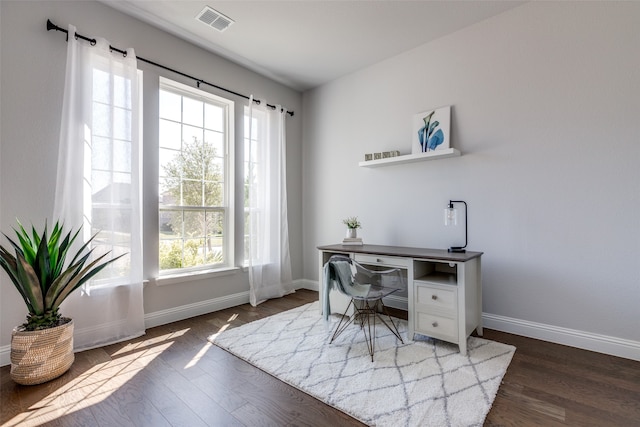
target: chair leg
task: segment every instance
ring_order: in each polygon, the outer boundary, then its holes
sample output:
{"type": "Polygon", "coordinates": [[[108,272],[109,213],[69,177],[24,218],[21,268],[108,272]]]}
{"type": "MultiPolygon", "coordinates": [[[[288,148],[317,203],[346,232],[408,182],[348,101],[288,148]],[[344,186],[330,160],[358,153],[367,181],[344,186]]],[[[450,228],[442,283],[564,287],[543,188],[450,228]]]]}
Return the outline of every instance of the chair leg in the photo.
{"type": "Polygon", "coordinates": [[[364,334],[371,360],[373,362],[375,347],[375,335],[376,317],[399,339],[402,344],[405,344],[396,326],[381,299],[375,301],[372,307],[367,299],[364,301],[362,306],[360,307],[351,299],[335,330],[330,342],[331,343],[352,323],[357,319],[364,334]],[[387,316],[391,326],[385,320],[378,312],[378,302],[381,306],[382,313],[387,316]],[[352,304],[355,312],[350,316],[346,316],[352,304]]]}
{"type": "Polygon", "coordinates": [[[375,311],[376,315],[385,326],[400,340],[403,345],[405,343],[404,342],[397,328],[384,304],[381,299],[377,301],[379,301],[381,305],[382,312],[387,316],[389,321],[392,325],[390,327],[385,320],[378,314],[377,310],[375,311]]]}
{"type": "Polygon", "coordinates": [[[376,334],[375,332],[376,324],[376,311],[377,303],[376,301],[372,307],[369,300],[364,300],[362,307],[355,309],[359,312],[357,314],[361,319],[362,327],[372,363],[374,358],[376,334]],[[366,328],[364,324],[366,321],[366,328]]]}
{"type": "Polygon", "coordinates": [[[330,342],[331,343],[354,321],[355,317],[355,313],[357,312],[355,304],[353,303],[353,299],[351,299],[350,302],[342,316],[335,330],[330,342]],[[346,316],[352,304],[354,307],[354,315],[350,316],[346,316]]]}

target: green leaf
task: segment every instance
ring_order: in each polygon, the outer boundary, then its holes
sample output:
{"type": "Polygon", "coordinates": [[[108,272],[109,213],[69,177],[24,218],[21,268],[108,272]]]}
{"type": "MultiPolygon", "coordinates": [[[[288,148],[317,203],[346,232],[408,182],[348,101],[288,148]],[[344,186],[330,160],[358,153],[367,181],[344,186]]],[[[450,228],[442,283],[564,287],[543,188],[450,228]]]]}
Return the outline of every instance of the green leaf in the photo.
{"type": "Polygon", "coordinates": [[[47,245],[47,249],[49,253],[50,263],[50,270],[53,277],[58,277],[56,276],[60,274],[57,268],[58,264],[59,250],[59,244],[60,230],[58,226],[58,222],[56,222],[53,230],[51,234],[47,245]]]}
{"type": "Polygon", "coordinates": [[[14,229],[19,240],[20,244],[21,250],[25,259],[29,264],[33,264],[35,257],[35,249],[33,243],[21,224],[20,229],[22,233],[14,229]]]}
{"type": "Polygon", "coordinates": [[[26,259],[19,254],[17,254],[17,277],[29,299],[32,305],[32,314],[42,314],[44,311],[43,297],[37,275],[31,265],[26,260],[26,259]]]}
{"type": "Polygon", "coordinates": [[[39,278],[40,285],[43,295],[46,293],[51,281],[51,270],[49,253],[47,241],[47,235],[46,224],[45,228],[41,239],[40,239],[36,255],[35,263],[33,263],[34,269],[39,278]]]}
{"type": "Polygon", "coordinates": [[[18,279],[17,266],[17,262],[16,258],[0,246],[0,264],[10,278],[15,287],[18,291],[22,297],[30,313],[34,310],[28,295],[21,284],[18,279]]]}
{"type": "Polygon", "coordinates": [[[105,253],[93,261],[77,274],[71,282],[61,290],[58,296],[54,300],[51,307],[58,307],[70,293],[85,283],[92,277],[98,273],[109,264],[124,256],[125,254],[119,256],[111,259],[95,267],[94,266],[109,254],[105,253]]]}
{"type": "MultiPolygon", "coordinates": [[[[97,236],[97,232],[78,250],[70,263],[70,264],[74,264],[77,260],[77,259],[81,254],[89,245],[92,240],[97,236]]],[[[71,246],[73,242],[81,231],[81,228],[76,231],[76,232],[71,240],[69,244],[69,246],[71,246]]]]}

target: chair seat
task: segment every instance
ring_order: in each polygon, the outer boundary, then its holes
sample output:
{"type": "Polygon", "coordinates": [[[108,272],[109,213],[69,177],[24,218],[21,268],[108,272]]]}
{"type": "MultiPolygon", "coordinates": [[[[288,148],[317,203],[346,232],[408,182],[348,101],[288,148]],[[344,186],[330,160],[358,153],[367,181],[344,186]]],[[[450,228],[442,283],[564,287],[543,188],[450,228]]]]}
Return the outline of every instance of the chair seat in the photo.
{"type": "Polygon", "coordinates": [[[350,295],[353,299],[358,300],[370,300],[368,301],[378,300],[384,298],[393,293],[400,290],[400,288],[394,288],[384,287],[373,285],[369,285],[369,289],[366,295],[350,295]]]}

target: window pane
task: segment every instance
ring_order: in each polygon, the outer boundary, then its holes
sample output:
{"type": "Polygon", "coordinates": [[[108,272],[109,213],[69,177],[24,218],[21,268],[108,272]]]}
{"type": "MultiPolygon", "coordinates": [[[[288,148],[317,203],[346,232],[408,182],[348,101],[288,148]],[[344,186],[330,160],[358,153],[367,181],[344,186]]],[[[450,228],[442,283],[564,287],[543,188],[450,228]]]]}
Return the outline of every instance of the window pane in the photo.
{"type": "Polygon", "coordinates": [[[207,263],[215,264],[224,262],[224,248],[223,241],[224,219],[224,212],[214,211],[208,211],[206,214],[206,221],[207,231],[205,244],[206,258],[207,263]]]}
{"type": "Polygon", "coordinates": [[[163,239],[171,238],[173,239],[178,238],[182,238],[182,210],[161,210],[159,214],[159,226],[160,238],[163,239]]]}
{"type": "Polygon", "coordinates": [[[161,270],[167,270],[181,268],[183,267],[183,247],[182,240],[169,240],[161,239],[159,243],[159,266],[161,270]]]}
{"type": "Polygon", "coordinates": [[[113,79],[114,90],[114,94],[113,105],[128,110],[132,108],[132,102],[133,96],[131,93],[131,81],[123,77],[124,76],[115,75],[113,79]]]}
{"type": "Polygon", "coordinates": [[[205,233],[205,215],[204,211],[184,211],[184,236],[192,238],[200,238],[204,237],[205,233]]]}
{"type": "Polygon", "coordinates": [[[183,123],[188,124],[202,128],[203,126],[203,111],[204,103],[201,101],[186,97],[183,97],[183,123]]]}
{"type": "Polygon", "coordinates": [[[131,172],[131,141],[114,140],[113,144],[114,154],[113,152],[114,162],[113,167],[114,171],[123,172],[131,172]]]}
{"type": "Polygon", "coordinates": [[[218,157],[214,157],[211,161],[211,162],[213,166],[213,170],[217,172],[216,176],[224,176],[224,158],[218,157]]]}
{"type": "Polygon", "coordinates": [[[181,124],[178,122],[174,122],[166,120],[160,120],[159,129],[159,143],[160,147],[170,148],[180,150],[182,147],[181,124]]]}
{"type": "Polygon", "coordinates": [[[208,144],[210,144],[216,156],[224,156],[225,152],[224,151],[224,134],[219,132],[209,131],[205,131],[204,135],[205,137],[204,141],[208,144]]]}
{"type": "Polygon", "coordinates": [[[180,178],[182,174],[180,158],[182,153],[179,151],[160,148],[159,151],[159,175],[162,177],[180,178]]]}
{"type": "Polygon", "coordinates": [[[118,108],[113,108],[113,127],[112,134],[114,138],[124,140],[131,140],[131,110],[118,108]]]}
{"type": "Polygon", "coordinates": [[[182,200],[181,205],[186,206],[203,206],[203,190],[202,181],[182,180],[182,200]]]}
{"type": "Polygon", "coordinates": [[[160,91],[159,108],[159,117],[179,122],[181,121],[181,96],[167,91],[162,90],[160,91]]]}
{"type": "Polygon", "coordinates": [[[94,137],[92,141],[91,154],[91,165],[93,169],[107,170],[111,167],[112,157],[111,142],[110,138],[94,137]]]}
{"type": "Polygon", "coordinates": [[[224,132],[224,108],[222,107],[206,103],[205,106],[205,128],[221,132],[224,132]]]}
{"type": "Polygon", "coordinates": [[[184,246],[183,255],[184,259],[183,263],[183,267],[192,267],[197,266],[204,265],[204,252],[203,239],[189,239],[185,241],[184,246]]]}
{"type": "Polygon", "coordinates": [[[105,171],[93,170],[91,174],[92,196],[92,203],[107,203],[111,202],[111,197],[110,186],[112,177],[110,176],[112,175],[110,171],[105,171]]]}
{"type": "Polygon", "coordinates": [[[112,137],[112,120],[111,109],[109,105],[93,102],[93,115],[92,132],[93,136],[112,137]]]}
{"type": "Polygon", "coordinates": [[[93,100],[100,103],[107,104],[110,102],[110,91],[111,87],[109,74],[101,70],[93,68],[93,100]]]}
{"type": "MultiPolygon", "coordinates": [[[[219,238],[223,235],[224,227],[224,211],[207,211],[206,214],[207,223],[206,221],[207,232],[207,236],[219,238]]],[[[221,245],[221,240],[217,242],[221,245]]]]}
{"type": "Polygon", "coordinates": [[[223,194],[224,188],[222,182],[204,182],[204,202],[203,206],[215,206],[215,207],[223,205],[223,194]]]}
{"type": "Polygon", "coordinates": [[[183,125],[182,132],[183,132],[182,136],[182,140],[185,146],[202,144],[204,132],[202,128],[191,126],[183,125]]]}

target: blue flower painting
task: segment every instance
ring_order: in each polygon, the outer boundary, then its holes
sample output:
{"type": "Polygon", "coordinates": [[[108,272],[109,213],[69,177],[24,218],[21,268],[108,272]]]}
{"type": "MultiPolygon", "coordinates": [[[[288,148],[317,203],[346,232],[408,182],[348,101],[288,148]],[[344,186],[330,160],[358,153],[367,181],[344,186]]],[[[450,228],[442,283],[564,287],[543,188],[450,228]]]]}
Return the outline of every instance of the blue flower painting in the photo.
{"type": "Polygon", "coordinates": [[[414,128],[417,142],[412,145],[412,153],[423,153],[433,151],[439,148],[449,148],[449,143],[448,139],[450,119],[450,106],[418,114],[414,116],[414,128]]]}

